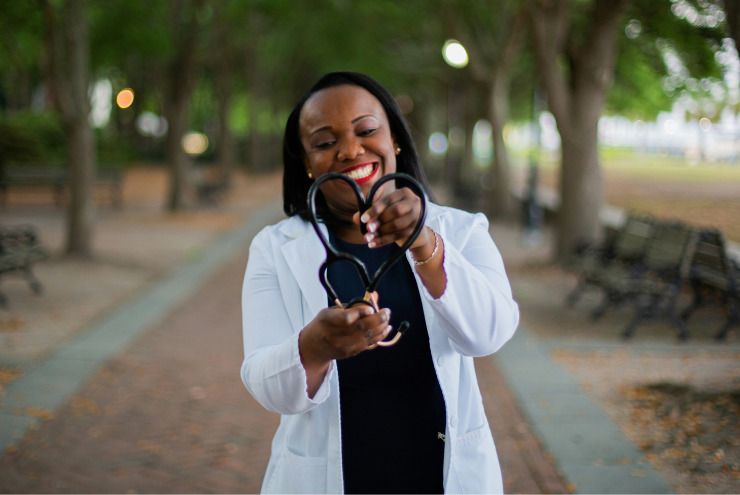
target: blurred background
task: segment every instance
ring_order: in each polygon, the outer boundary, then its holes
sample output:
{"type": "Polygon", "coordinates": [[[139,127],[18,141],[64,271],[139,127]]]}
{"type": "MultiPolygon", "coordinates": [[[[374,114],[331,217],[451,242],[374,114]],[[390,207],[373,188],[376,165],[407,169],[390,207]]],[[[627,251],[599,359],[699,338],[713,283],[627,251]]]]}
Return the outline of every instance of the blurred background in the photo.
{"type": "MultiPolygon", "coordinates": [[[[704,317],[708,324],[690,330],[702,344],[680,347],[671,328],[644,331],[662,357],[626,355],[617,331],[630,318],[626,311],[598,324],[564,311],[561,300],[578,277],[563,271],[578,250],[601,243],[633,213],[680,221],[697,228],[717,228],[725,238],[728,260],[737,256],[740,229],[740,2],[735,0],[416,0],[396,1],[182,0],[12,0],[0,6],[0,219],[6,252],[19,242],[10,226],[22,225],[38,261],[36,276],[25,275],[38,298],[12,276],[27,269],[14,264],[0,265],[4,307],[0,309],[0,391],[5,413],[46,429],[18,448],[25,431],[2,423],[4,491],[111,489],[229,491],[253,484],[148,485],[144,475],[127,485],[43,476],[59,458],[34,459],[34,445],[50,441],[63,451],[74,436],[58,425],[57,408],[66,407],[68,415],[99,417],[100,383],[75,403],[66,396],[53,406],[10,410],[10,391],[58,350],[127,301],[210,249],[209,243],[241,228],[266,204],[278,211],[284,121],[297,100],[323,73],[338,70],[364,71],[391,90],[409,123],[437,200],[489,215],[529,327],[543,339],[592,338],[596,326],[618,353],[606,356],[567,347],[551,354],[606,408],[610,418],[628,431],[637,414],[644,429],[627,433],[677,491],[738,492],[740,459],[736,421],[740,378],[736,335],[715,345],[712,332],[735,307],[704,317]],[[704,409],[717,412],[715,437],[703,451],[686,431],[677,443],[641,442],[656,420],[656,394],[668,393],[678,404],[694,403],[708,385],[716,394],[704,409]],[[649,383],[683,383],[691,388],[622,389],[612,376],[626,369],[645,370],[643,358],[664,374],[649,383]],[[594,360],[607,372],[592,384],[594,360]]],[[[514,491],[580,490],[557,459],[559,485],[506,485],[514,491]]],[[[677,405],[661,413],[672,439],[688,410],[677,405]]],[[[164,456],[159,440],[137,444],[150,460],[164,456]]],[[[205,399],[208,386],[186,384],[184,401],[205,399]]],[[[249,442],[226,442],[225,458],[240,457],[249,442]]],[[[238,306],[238,280],[228,290],[209,288],[238,306]]],[[[237,351],[225,375],[234,378],[240,357],[237,351]]],[[[239,350],[238,316],[229,338],[239,350]]],[[[243,271],[245,246],[231,272],[243,271]]],[[[266,455],[255,455],[257,482],[266,455]]]]}
{"type": "MultiPolygon", "coordinates": [[[[612,181],[656,177],[687,182],[738,180],[738,102],[737,9],[735,2],[674,0],[601,2],[449,1],[415,2],[169,1],[43,2],[18,0],[5,5],[2,12],[0,175],[12,177],[17,168],[68,169],[73,228],[66,242],[66,251],[89,255],[92,232],[89,197],[94,178],[143,164],[168,168],[169,184],[162,206],[175,211],[192,201],[190,188],[209,181],[227,186],[235,170],[262,172],[280,168],[281,134],[287,113],[310,83],[329,70],[354,70],[368,73],[392,89],[411,125],[430,177],[450,191],[498,216],[517,215],[512,199],[527,193],[528,180],[544,184],[564,200],[557,238],[557,254],[563,256],[577,241],[598,235],[598,210],[607,199],[621,206],[659,210],[658,198],[641,198],[614,188],[612,181]]],[[[719,202],[727,210],[738,216],[737,194],[719,202]]],[[[701,220],[694,204],[674,213],[701,220]]]]}

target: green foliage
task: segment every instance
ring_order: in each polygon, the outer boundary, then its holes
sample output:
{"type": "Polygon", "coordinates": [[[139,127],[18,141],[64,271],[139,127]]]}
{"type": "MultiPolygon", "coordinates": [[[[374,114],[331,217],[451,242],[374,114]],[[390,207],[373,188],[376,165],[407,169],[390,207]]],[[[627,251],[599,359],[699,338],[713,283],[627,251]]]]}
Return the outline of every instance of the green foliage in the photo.
{"type": "Polygon", "coordinates": [[[52,113],[37,113],[25,112],[10,115],[0,118],[0,163],[17,162],[43,162],[47,164],[60,164],[64,162],[66,150],[65,137],[58,117],[52,113]]]}
{"type": "Polygon", "coordinates": [[[96,129],[95,132],[97,169],[102,170],[121,169],[129,162],[136,159],[137,155],[131,145],[114,133],[106,132],[106,130],[96,129]]]}
{"type": "MultiPolygon", "coordinates": [[[[514,12],[524,4],[518,0],[386,0],[364,1],[336,0],[205,0],[206,8],[200,9],[199,27],[204,30],[203,42],[198,47],[198,79],[191,114],[191,126],[207,132],[215,128],[218,66],[229,68],[233,95],[229,118],[230,126],[240,138],[253,129],[262,134],[280,134],[286,111],[319,75],[332,70],[358,70],[377,78],[396,94],[410,95],[415,103],[415,125],[424,129],[424,119],[443,111],[445,88],[451,78],[472,80],[472,69],[452,70],[443,63],[440,53],[443,40],[454,36],[455,27],[462,28],[480,58],[495,63],[514,12]]],[[[675,99],[687,93],[701,101],[722,76],[715,54],[722,42],[723,26],[707,27],[675,14],[677,3],[688,3],[700,14],[717,3],[709,0],[633,0],[620,28],[619,52],[614,83],[605,110],[633,118],[652,119],[661,111],[669,109],[675,99]],[[666,52],[681,63],[678,73],[666,64],[666,52]]],[[[177,20],[197,3],[192,0],[88,0],[93,78],[107,77],[112,81],[114,93],[128,85],[136,90],[135,114],[147,110],[162,115],[164,78],[182,22],[177,20]]],[[[32,96],[43,84],[44,21],[42,4],[36,0],[5,1],[0,19],[0,108],[30,109],[32,96]]],[[[529,119],[531,112],[531,94],[536,78],[530,47],[525,43],[512,69],[510,108],[514,120],[529,119]]],[[[593,26],[590,17],[593,0],[571,0],[574,47],[593,26]]],[[[114,122],[100,134],[100,155],[126,155],[114,150],[133,146],[133,142],[118,147],[111,142],[130,134],[119,133],[114,122]]],[[[62,157],[64,144],[53,141],[40,127],[31,127],[40,133],[38,148],[62,157]]]]}
{"type": "Polygon", "coordinates": [[[0,111],[6,105],[12,108],[19,108],[30,103],[34,82],[38,80],[41,69],[41,59],[43,36],[43,19],[41,10],[37,1],[33,0],[18,0],[9,2],[3,2],[0,18],[0,111]]]}
{"type": "MultiPolygon", "coordinates": [[[[615,82],[607,103],[607,112],[622,114],[633,118],[654,119],[659,112],[669,110],[674,100],[679,96],[696,90],[698,79],[721,80],[722,70],[715,56],[722,44],[723,30],[721,26],[711,27],[699,25],[675,14],[677,0],[635,0],[631,4],[625,17],[619,40],[619,53],[615,73],[615,82]]],[[[701,10],[701,2],[696,2],[696,6],[701,10]]]]}

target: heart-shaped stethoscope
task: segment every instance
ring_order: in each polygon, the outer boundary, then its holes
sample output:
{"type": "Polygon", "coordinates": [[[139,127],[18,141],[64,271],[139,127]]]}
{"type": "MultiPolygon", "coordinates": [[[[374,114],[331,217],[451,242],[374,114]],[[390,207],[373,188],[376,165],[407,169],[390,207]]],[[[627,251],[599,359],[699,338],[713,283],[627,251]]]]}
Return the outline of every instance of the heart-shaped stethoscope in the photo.
{"type": "MultiPolygon", "coordinates": [[[[400,260],[420,234],[425,225],[427,199],[426,194],[421,184],[411,176],[403,173],[396,173],[385,175],[374,184],[366,198],[355,181],[347,176],[339,173],[328,173],[317,178],[309,189],[307,199],[309,218],[318,237],[326,250],[326,258],[319,268],[319,279],[328,296],[338,307],[346,308],[361,304],[367,305],[378,311],[378,306],[372,294],[376,290],[380,280],[396,262],[400,260]],[[358,211],[364,212],[371,206],[376,193],[382,185],[389,181],[394,180],[404,183],[421,199],[421,210],[418,221],[412,233],[396,253],[383,262],[371,279],[364,263],[356,257],[347,253],[339,251],[333,247],[319,227],[316,209],[316,195],[321,185],[332,180],[341,180],[351,187],[355,194],[358,204],[358,211]],[[336,292],[328,280],[328,269],[330,265],[340,261],[349,262],[356,270],[362,281],[365,292],[362,297],[358,297],[346,303],[341,302],[336,292]]],[[[388,340],[382,340],[368,348],[372,349],[378,346],[387,347],[394,345],[409,327],[409,323],[405,320],[398,327],[394,335],[388,340]]],[[[364,223],[360,223],[361,233],[366,234],[366,227],[364,223]]]]}

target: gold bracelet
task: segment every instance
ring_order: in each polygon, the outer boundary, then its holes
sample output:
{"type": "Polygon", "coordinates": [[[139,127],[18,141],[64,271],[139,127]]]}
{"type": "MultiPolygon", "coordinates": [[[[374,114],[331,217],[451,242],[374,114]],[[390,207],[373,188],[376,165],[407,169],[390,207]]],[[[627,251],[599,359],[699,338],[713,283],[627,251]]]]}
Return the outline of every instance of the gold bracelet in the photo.
{"type": "Polygon", "coordinates": [[[430,256],[423,260],[419,261],[414,258],[414,266],[420,266],[426,264],[432,260],[436,255],[438,251],[439,247],[439,238],[437,233],[433,229],[434,239],[434,244],[433,251],[430,256]]]}

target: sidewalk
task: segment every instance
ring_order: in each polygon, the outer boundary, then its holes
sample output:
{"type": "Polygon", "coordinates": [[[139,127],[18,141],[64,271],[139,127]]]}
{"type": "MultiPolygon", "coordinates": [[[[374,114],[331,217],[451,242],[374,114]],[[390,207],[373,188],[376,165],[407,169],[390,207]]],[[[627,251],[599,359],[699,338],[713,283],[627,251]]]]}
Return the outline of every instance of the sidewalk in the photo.
{"type": "MultiPolygon", "coordinates": [[[[179,218],[150,218],[158,204],[132,198],[124,213],[106,212],[101,221],[101,256],[92,269],[54,260],[38,271],[48,290],[40,299],[31,295],[23,285],[2,284],[13,306],[9,316],[0,315],[0,324],[11,327],[10,318],[20,322],[13,331],[0,326],[0,369],[17,375],[0,396],[0,451],[0,492],[82,492],[225,493],[258,491],[278,417],[261,409],[244,390],[237,374],[241,360],[240,290],[249,239],[261,225],[279,218],[279,181],[274,177],[241,184],[222,209],[187,214],[179,218]],[[64,322],[68,329],[64,335],[52,335],[64,322]]],[[[507,493],[673,491],[625,435],[619,411],[609,404],[616,388],[637,377],[645,366],[623,369],[625,359],[661,359],[661,377],[675,377],[675,366],[665,368],[666,359],[698,363],[699,376],[737,380],[737,371],[727,367],[739,353],[735,340],[723,346],[710,343],[699,333],[690,347],[675,344],[669,331],[658,325],[638,334],[637,342],[624,344],[617,338],[613,319],[593,326],[580,311],[566,312],[560,302],[571,280],[545,264],[546,250],[522,248],[517,228],[499,223],[491,229],[504,257],[523,314],[523,327],[499,355],[477,360],[480,383],[501,460],[507,493]]],[[[39,207],[16,210],[41,226],[44,242],[59,242],[59,216],[39,207]],[[46,240],[55,232],[57,241],[46,240]]],[[[0,221],[7,222],[11,214],[3,212],[0,221]]]]}
{"type": "MultiPolygon", "coordinates": [[[[516,336],[494,359],[545,449],[555,454],[557,468],[562,472],[571,489],[583,493],[737,493],[740,489],[740,454],[737,392],[740,387],[740,343],[735,332],[723,344],[712,339],[724,316],[716,307],[703,310],[688,321],[690,340],[680,344],[672,327],[663,321],[645,322],[630,341],[622,341],[620,333],[632,315],[630,306],[614,310],[596,323],[588,316],[599,300],[594,293],[586,294],[573,310],[564,306],[565,295],[577,284],[575,278],[549,263],[549,241],[535,247],[524,244],[518,227],[496,223],[491,230],[502,252],[523,319],[516,336]]],[[[545,230],[543,242],[552,234],[545,230]]]]}
{"type": "MultiPolygon", "coordinates": [[[[240,307],[239,295],[249,239],[259,227],[280,217],[278,181],[268,178],[250,188],[242,186],[223,211],[186,214],[187,219],[149,218],[159,205],[128,195],[126,213],[103,212],[98,229],[100,259],[86,267],[55,259],[38,270],[47,287],[45,296],[36,299],[19,283],[6,287],[13,309],[1,321],[18,320],[18,329],[0,334],[12,346],[4,345],[0,365],[21,375],[6,385],[0,404],[0,445],[6,454],[0,458],[1,492],[258,492],[269,452],[269,445],[278,418],[259,407],[244,390],[237,374],[241,360],[240,307]],[[52,334],[66,323],[64,335],[52,334]],[[128,275],[128,283],[113,283],[128,275]]],[[[528,427],[496,367],[488,360],[480,362],[481,380],[501,456],[508,491],[532,493],[563,492],[566,486],[528,427]]],[[[39,207],[22,207],[1,217],[4,222],[30,220],[40,227],[44,241],[55,249],[61,240],[59,213],[39,207]]]]}

